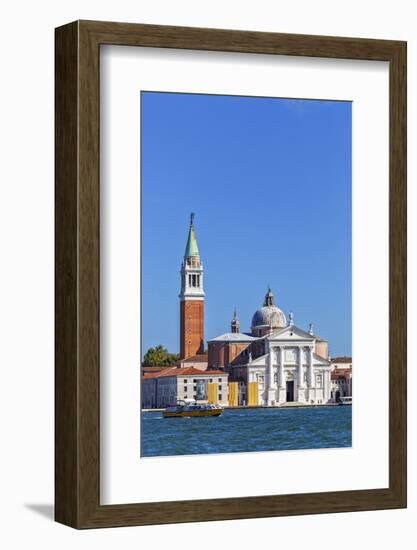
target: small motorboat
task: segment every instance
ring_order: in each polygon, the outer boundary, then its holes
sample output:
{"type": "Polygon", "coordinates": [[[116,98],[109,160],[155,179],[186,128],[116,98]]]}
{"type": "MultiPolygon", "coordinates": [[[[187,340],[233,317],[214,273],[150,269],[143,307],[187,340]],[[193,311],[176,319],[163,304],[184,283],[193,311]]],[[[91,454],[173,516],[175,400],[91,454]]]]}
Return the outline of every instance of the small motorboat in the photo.
{"type": "Polygon", "coordinates": [[[185,417],[200,417],[219,416],[224,412],[222,406],[211,404],[185,403],[183,404],[177,404],[176,406],[168,407],[163,411],[164,418],[185,417]]]}
{"type": "Polygon", "coordinates": [[[339,405],[352,405],[352,396],[348,396],[350,397],[340,397],[338,402],[336,403],[339,405]]]}

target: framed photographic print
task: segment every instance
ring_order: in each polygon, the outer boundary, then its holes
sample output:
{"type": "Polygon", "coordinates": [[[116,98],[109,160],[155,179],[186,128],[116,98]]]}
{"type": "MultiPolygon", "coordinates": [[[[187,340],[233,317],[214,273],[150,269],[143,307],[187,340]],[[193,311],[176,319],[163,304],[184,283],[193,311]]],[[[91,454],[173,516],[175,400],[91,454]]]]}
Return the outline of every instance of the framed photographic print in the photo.
{"type": "Polygon", "coordinates": [[[76,529],[397,508],[406,507],[406,43],[393,41],[85,21],[76,21],[56,30],[56,520],[76,529]]]}

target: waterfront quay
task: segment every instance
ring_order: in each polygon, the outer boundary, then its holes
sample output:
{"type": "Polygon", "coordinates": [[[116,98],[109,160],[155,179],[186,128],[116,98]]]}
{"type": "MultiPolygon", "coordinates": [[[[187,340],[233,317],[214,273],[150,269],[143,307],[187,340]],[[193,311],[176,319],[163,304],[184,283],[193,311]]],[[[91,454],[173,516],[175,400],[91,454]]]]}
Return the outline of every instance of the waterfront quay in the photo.
{"type": "MultiPolygon", "coordinates": [[[[228,410],[243,409],[251,410],[255,409],[270,408],[310,408],[325,407],[338,406],[341,404],[333,402],[330,402],[326,404],[317,404],[301,403],[294,402],[290,403],[284,403],[273,407],[269,407],[265,405],[245,406],[228,406],[227,408],[228,410]]],[[[163,412],[166,408],[150,408],[148,409],[142,409],[142,412],[163,412]]],[[[344,406],[349,406],[348,404],[344,406]]]]}

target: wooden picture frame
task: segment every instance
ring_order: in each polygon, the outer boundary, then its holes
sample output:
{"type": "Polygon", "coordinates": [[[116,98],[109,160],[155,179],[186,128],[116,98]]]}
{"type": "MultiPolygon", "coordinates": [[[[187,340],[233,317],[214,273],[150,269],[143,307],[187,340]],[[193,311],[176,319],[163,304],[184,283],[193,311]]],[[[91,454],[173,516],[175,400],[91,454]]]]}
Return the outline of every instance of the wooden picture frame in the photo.
{"type": "Polygon", "coordinates": [[[77,21],[56,29],[56,321],[55,480],[56,484],[55,517],[57,521],[75,528],[91,528],[281,516],[399,508],[406,507],[406,42],[394,41],[148,25],[85,21],[77,21]],[[252,53],[346,59],[389,61],[390,108],[389,149],[389,403],[389,488],[317,493],[115,505],[100,505],[99,490],[100,403],[99,306],[99,172],[99,66],[100,46],[106,44],[252,53]]]}

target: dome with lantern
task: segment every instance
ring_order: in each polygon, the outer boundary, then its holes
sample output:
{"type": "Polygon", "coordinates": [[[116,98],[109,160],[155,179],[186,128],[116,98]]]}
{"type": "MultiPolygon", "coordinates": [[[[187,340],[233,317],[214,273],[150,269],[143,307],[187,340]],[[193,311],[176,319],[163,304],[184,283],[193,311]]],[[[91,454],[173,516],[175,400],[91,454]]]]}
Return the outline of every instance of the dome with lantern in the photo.
{"type": "Polygon", "coordinates": [[[251,324],[253,333],[265,332],[261,329],[276,329],[285,327],[287,323],[285,315],[282,310],[275,305],[274,296],[270,288],[268,287],[263,306],[254,313],[251,324]]]}

